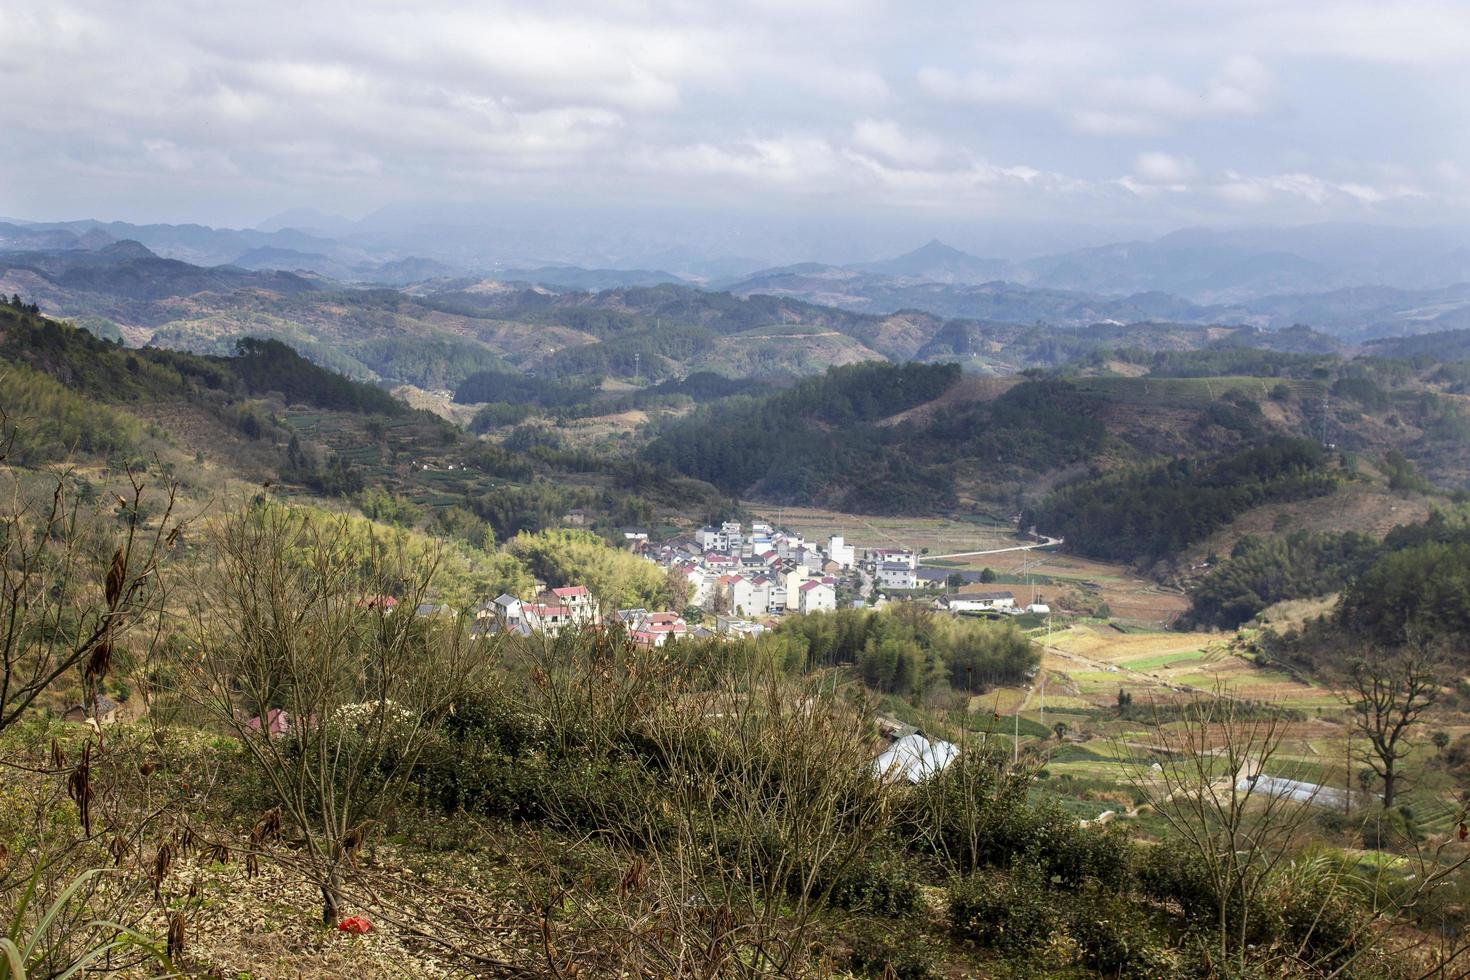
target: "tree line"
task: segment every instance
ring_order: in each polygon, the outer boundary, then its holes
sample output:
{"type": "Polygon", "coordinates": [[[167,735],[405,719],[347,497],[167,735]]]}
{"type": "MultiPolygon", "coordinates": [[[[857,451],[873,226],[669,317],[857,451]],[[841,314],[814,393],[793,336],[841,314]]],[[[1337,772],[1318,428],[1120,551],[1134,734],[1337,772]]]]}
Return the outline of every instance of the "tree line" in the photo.
{"type": "Polygon", "coordinates": [[[1339,478],[1329,470],[1327,456],[1319,445],[1309,440],[1276,437],[1259,446],[1212,460],[1179,459],[1086,478],[1064,487],[1023,513],[1023,523],[1066,538],[1068,546],[1087,556],[1109,560],[1152,563],[1173,556],[1188,545],[1204,539],[1246,511],[1270,503],[1306,499],[1331,493],[1339,478]]]}

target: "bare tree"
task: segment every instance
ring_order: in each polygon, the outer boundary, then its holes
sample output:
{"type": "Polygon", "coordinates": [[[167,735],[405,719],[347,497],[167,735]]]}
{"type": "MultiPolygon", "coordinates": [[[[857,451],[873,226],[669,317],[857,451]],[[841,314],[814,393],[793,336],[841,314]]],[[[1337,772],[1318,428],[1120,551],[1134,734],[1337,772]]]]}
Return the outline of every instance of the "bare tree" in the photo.
{"type": "Polygon", "coordinates": [[[9,476],[8,497],[0,511],[0,732],[14,724],[42,694],[72,673],[81,671],[89,711],[94,709],[99,684],[112,669],[114,656],[135,626],[151,614],[161,614],[161,591],[157,567],[179,531],[177,523],[170,528],[177,486],[163,479],[155,501],[141,473],[128,471],[128,494],[115,496],[116,515],[108,515],[103,506],[85,503],[69,470],[52,474],[39,494],[5,466],[16,432],[0,410],[0,464],[9,476]]]}
{"type": "Polygon", "coordinates": [[[1131,771],[1132,783],[1199,863],[1209,882],[1213,903],[1213,957],[1219,964],[1244,964],[1252,928],[1252,915],[1272,876],[1290,859],[1310,808],[1288,794],[1271,791],[1270,782],[1261,778],[1269,769],[1283,776],[1279,757],[1288,726],[1276,712],[1253,711],[1219,691],[1216,697],[1200,698],[1182,706],[1182,724],[1170,725],[1155,706],[1155,728],[1160,760],[1158,766],[1131,771]]]}
{"type": "Polygon", "coordinates": [[[569,830],[589,827],[630,860],[612,910],[591,911],[598,904],[548,860],[548,875],[564,882],[540,902],[546,968],[555,976],[573,976],[572,966],[601,975],[689,977],[802,975],[813,918],[854,863],[871,850],[889,820],[893,789],[876,778],[872,768],[870,708],[828,675],[789,679],[753,648],[726,648],[708,662],[635,647],[612,629],[525,644],[533,681],[527,706],[553,736],[553,755],[582,759],[644,757],[657,792],[631,779],[623,792],[548,800],[551,822],[569,830]],[[563,921],[581,904],[595,928],[563,921]]]}
{"type": "Polygon", "coordinates": [[[1257,975],[1332,978],[1353,975],[1379,975],[1378,967],[1392,963],[1397,974],[1419,977],[1462,975],[1463,969],[1448,972],[1470,953],[1470,943],[1401,927],[1426,915],[1446,887],[1455,885],[1470,863],[1470,852],[1454,833],[1427,843],[1411,841],[1398,866],[1386,862],[1365,875],[1353,860],[1336,860],[1302,849],[1313,807],[1346,805],[1333,790],[1292,779],[1292,765],[1281,750],[1289,735],[1289,722],[1280,714],[1251,707],[1217,692],[1217,697],[1188,703],[1176,725],[1154,707],[1158,765],[1132,771],[1134,786],[1169,826],[1174,840],[1205,873],[1213,901],[1213,940],[1207,956],[1214,969],[1233,974],[1253,966],[1257,975]],[[1250,941],[1261,917],[1271,917],[1272,905],[1293,892],[1309,895],[1317,916],[1297,924],[1295,936],[1255,945],[1250,941]],[[1336,900],[1357,905],[1358,913],[1345,921],[1328,923],[1329,908],[1336,900]]]}
{"type": "Polygon", "coordinates": [[[338,921],[343,886],[367,837],[402,792],[435,725],[479,677],[491,651],[483,644],[467,639],[458,623],[439,616],[420,618],[414,612],[430,592],[437,556],[408,554],[401,537],[385,539],[354,531],[349,519],[318,516],[260,500],[217,521],[210,536],[215,558],[196,583],[191,646],[179,660],[189,696],[212,712],[240,739],[272,790],[280,809],[267,815],[252,836],[256,851],[282,824],[304,837],[302,870],[321,892],[323,922],[338,921]]]}
{"type": "Polygon", "coordinates": [[[1393,807],[1401,788],[1402,772],[1398,764],[1411,752],[1413,729],[1423,715],[1438,702],[1443,684],[1439,659],[1423,639],[1416,636],[1402,649],[1391,654],[1355,657],[1346,667],[1344,698],[1349,708],[1351,724],[1366,743],[1362,758],[1381,780],[1383,807],[1393,807]]]}

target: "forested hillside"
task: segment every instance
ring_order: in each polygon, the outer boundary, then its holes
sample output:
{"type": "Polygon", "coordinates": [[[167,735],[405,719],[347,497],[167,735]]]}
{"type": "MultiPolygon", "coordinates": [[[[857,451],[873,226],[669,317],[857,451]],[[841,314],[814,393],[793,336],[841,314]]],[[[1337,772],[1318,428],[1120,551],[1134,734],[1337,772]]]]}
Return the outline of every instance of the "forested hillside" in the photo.
{"type": "Polygon", "coordinates": [[[1339,480],[1321,446],[1307,440],[1278,438],[1258,447],[1213,460],[1181,459],[1088,478],[1064,487],[1025,512],[1022,521],[1052,535],[1065,537],[1068,547],[1088,556],[1120,561],[1150,563],[1169,558],[1254,507],[1273,502],[1300,500],[1331,493],[1339,480]]]}
{"type": "Polygon", "coordinates": [[[152,348],[131,351],[66,324],[0,307],[0,357],[28,365],[57,378],[74,390],[105,401],[126,402],[180,397],[206,390],[238,394],[281,393],[288,401],[342,411],[395,415],[407,412],[407,407],[383,391],[315,365],[279,341],[244,338],[237,342],[233,357],[206,357],[152,348]]]}
{"type": "Polygon", "coordinates": [[[724,401],[671,425],[645,449],[645,458],[709,482],[732,494],[757,494],[773,499],[838,501],[852,509],[920,513],[953,505],[953,472],[912,454],[903,428],[880,428],[876,422],[937,397],[960,380],[958,366],[938,366],[865,364],[833,370],[764,399],[738,398],[724,401]]]}
{"type": "MultiPolygon", "coordinates": [[[[380,389],[317,366],[278,340],[242,339],[233,356],[204,356],[154,348],[130,349],[70,326],[0,304],[0,373],[6,374],[6,412],[36,421],[20,430],[15,452],[27,465],[74,455],[99,456],[121,466],[137,460],[161,440],[215,464],[210,476],[281,482],[309,493],[364,502],[364,493],[372,497],[371,510],[396,523],[451,531],[468,540],[509,536],[556,526],[570,510],[584,510],[602,531],[675,513],[715,514],[726,506],[713,488],[652,466],[529,441],[515,449],[467,438],[438,416],[411,408],[380,389]]],[[[504,380],[542,390],[523,375],[507,374],[504,380]]],[[[517,389],[506,397],[521,401],[527,392],[517,389]]]]}

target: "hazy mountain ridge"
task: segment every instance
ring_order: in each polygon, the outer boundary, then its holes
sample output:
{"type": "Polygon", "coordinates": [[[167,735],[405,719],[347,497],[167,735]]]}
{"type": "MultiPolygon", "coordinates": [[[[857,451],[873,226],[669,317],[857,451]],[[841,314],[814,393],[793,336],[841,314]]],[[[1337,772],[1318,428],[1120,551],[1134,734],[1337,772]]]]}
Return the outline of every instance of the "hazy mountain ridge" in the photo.
{"type": "MultiPolygon", "coordinates": [[[[764,274],[725,292],[662,280],[665,272],[550,269],[565,282],[590,284],[632,278],[652,281],[596,290],[533,284],[537,269],[520,279],[435,276],[404,289],[364,288],[311,271],[271,271],[277,257],[332,259],[263,246],[246,258],[256,270],[234,265],[204,267],[159,256],[138,241],[125,239],[96,247],[0,252],[0,289],[40,303],[48,314],[79,318],[100,334],[202,352],[221,353],[240,336],[277,337],[322,363],[369,381],[448,384],[478,369],[481,354],[502,358],[519,369],[562,374],[596,373],[625,378],[677,378],[695,370],[766,378],[800,376],[864,359],[961,360],[971,372],[1005,374],[1033,367],[1056,367],[1105,349],[1190,350],[1230,342],[1324,354],[1376,337],[1449,330],[1470,324],[1470,285],[1422,291],[1362,286],[1322,293],[1276,295],[1241,304],[1204,306],[1159,292],[1116,297],[993,281],[974,285],[913,280],[814,263],[764,274]],[[436,353],[428,364],[400,343],[416,339],[436,353]],[[1288,329],[1308,323],[1316,332],[1288,329]]],[[[402,260],[401,275],[445,270],[429,260],[402,260]]],[[[936,244],[920,255],[953,264],[954,252],[936,244]]]]}
{"type": "MultiPolygon", "coordinates": [[[[285,269],[304,268],[335,278],[369,282],[404,282],[401,270],[378,271],[411,258],[428,264],[426,278],[450,275],[503,276],[571,288],[606,288],[662,281],[689,281],[723,289],[791,275],[841,280],[854,308],[866,296],[868,308],[882,313],[907,305],[892,296],[895,280],[964,287],[999,281],[1030,287],[1092,293],[1114,298],[1162,291],[1203,306],[1228,305],[1280,294],[1312,293],[1364,286],[1386,286],[1409,290],[1437,289],[1470,280],[1470,234],[1445,228],[1412,229],[1341,223],[1293,227],[1185,228],[1151,239],[1127,240],[1023,256],[979,256],[936,239],[892,258],[854,262],[778,264],[752,256],[719,255],[678,242],[679,232],[669,231],[662,240],[648,233],[594,234],[577,222],[527,235],[521,225],[537,227],[535,215],[508,212],[495,221],[471,223],[469,216],[428,208],[418,212],[391,209],[354,221],[306,208],[284,212],[251,229],[98,221],[0,222],[0,249],[94,248],[113,240],[135,239],[160,255],[202,265],[238,263],[257,268],[277,254],[285,269]]],[[[938,293],[932,311],[950,313],[954,301],[938,293]]],[[[822,289],[788,283],[786,288],[817,295],[822,289]]]]}

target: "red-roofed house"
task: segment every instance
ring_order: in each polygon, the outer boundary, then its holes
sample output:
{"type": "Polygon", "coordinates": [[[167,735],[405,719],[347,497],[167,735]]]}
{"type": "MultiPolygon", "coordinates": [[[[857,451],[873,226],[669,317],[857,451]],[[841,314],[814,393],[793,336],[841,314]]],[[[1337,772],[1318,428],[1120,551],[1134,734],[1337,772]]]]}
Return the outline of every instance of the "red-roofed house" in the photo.
{"type": "Polygon", "coordinates": [[[523,608],[526,623],[531,629],[552,636],[554,636],[573,622],[570,607],[542,602],[526,603],[523,608]]]}
{"type": "MultiPolygon", "coordinates": [[[[267,732],[272,739],[287,734],[291,727],[291,717],[284,709],[274,708],[267,711],[265,724],[267,732]]],[[[246,729],[253,733],[259,733],[262,729],[262,719],[258,715],[246,721],[246,729]]]]}
{"type": "Polygon", "coordinates": [[[598,612],[595,600],[591,592],[584,586],[579,585],[552,589],[551,594],[555,601],[567,607],[570,613],[571,622],[577,625],[586,625],[595,624],[598,620],[598,612]]]}
{"type": "Polygon", "coordinates": [[[835,589],[829,582],[812,580],[802,584],[798,590],[799,598],[798,610],[804,614],[835,610],[836,606],[835,589]]]}

